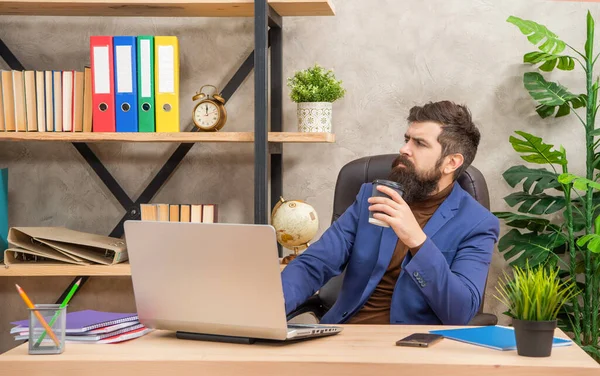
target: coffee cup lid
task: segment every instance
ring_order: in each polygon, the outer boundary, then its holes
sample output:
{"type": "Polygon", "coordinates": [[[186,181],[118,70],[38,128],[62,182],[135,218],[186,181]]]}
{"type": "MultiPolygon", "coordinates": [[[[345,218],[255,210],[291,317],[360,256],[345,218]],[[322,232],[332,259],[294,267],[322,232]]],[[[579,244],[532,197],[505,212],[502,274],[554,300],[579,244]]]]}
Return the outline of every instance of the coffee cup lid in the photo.
{"type": "Polygon", "coordinates": [[[373,184],[378,184],[383,185],[400,190],[402,191],[403,189],[402,185],[394,181],[382,179],[375,179],[373,182],[373,184]]]}

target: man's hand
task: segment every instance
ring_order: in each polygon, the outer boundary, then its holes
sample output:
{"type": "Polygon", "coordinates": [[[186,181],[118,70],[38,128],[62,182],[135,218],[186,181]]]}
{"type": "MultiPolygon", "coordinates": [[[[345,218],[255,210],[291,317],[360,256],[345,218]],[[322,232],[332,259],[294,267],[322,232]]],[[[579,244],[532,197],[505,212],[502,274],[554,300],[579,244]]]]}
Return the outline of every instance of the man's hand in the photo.
{"type": "Polygon", "coordinates": [[[371,197],[367,200],[370,203],[369,210],[374,212],[373,217],[386,223],[392,228],[400,240],[410,249],[417,247],[423,244],[427,237],[421,228],[408,205],[397,192],[390,188],[385,186],[379,185],[377,188],[380,192],[385,193],[393,199],[385,197],[371,197]]]}

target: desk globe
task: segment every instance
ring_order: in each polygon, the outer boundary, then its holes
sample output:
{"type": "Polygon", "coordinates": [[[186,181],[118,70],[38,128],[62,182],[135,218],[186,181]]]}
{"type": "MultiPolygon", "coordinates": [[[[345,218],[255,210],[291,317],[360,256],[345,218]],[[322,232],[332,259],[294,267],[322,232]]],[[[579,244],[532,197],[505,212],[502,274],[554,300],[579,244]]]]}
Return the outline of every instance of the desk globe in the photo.
{"type": "Polygon", "coordinates": [[[271,222],[276,231],[278,243],[284,247],[295,252],[283,258],[282,264],[287,264],[293,260],[298,254],[298,252],[305,250],[310,244],[310,240],[312,240],[317,233],[319,224],[317,214],[314,208],[310,205],[300,200],[293,200],[287,201],[282,196],[273,209],[271,216],[271,222]]]}

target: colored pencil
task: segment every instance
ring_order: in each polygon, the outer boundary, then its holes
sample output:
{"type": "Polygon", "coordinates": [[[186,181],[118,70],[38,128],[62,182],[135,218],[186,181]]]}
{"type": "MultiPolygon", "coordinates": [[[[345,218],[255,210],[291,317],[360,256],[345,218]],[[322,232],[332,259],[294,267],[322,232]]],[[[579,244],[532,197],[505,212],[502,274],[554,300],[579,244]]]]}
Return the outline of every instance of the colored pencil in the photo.
{"type": "Polygon", "coordinates": [[[60,342],[56,336],[43,317],[36,308],[24,291],[17,283],[16,285],[17,289],[21,297],[29,308],[34,310],[34,313],[42,325],[46,330],[49,334],[57,346],[60,347],[60,342]]]}
{"type": "MultiPolygon", "coordinates": [[[[81,279],[79,279],[72,287],[68,294],[59,307],[62,308],[66,307],[69,302],[77,289],[78,289],[79,285],[80,285],[81,279]]],[[[46,331],[44,331],[40,337],[39,337],[34,346],[37,347],[42,342],[46,335],[46,331]]],[[[59,315],[60,311],[57,311],[51,320],[49,324],[50,327],[52,327],[57,319],[59,315]]]]}

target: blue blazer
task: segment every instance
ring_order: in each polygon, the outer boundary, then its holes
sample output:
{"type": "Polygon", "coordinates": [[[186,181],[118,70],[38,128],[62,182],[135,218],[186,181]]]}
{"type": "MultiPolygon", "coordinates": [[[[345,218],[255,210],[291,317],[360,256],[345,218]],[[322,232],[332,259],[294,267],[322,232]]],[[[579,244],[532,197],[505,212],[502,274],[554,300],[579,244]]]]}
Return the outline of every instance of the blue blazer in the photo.
{"type": "MultiPolygon", "coordinates": [[[[455,182],[451,193],[435,212],[423,229],[428,238],[414,257],[408,252],[402,264],[402,269],[395,286],[392,298],[390,316],[391,324],[456,325],[466,325],[476,314],[480,306],[493,250],[499,234],[499,221],[492,213],[481,205],[455,182]]],[[[338,324],[344,323],[364,305],[385,273],[395,248],[398,238],[393,230],[368,223],[368,200],[372,191],[372,183],[364,183],[361,188],[354,203],[324,233],[320,238],[286,267],[281,274],[287,314],[291,312],[319,289],[331,278],[340,274],[346,266],[343,284],[336,303],[321,319],[321,323],[338,324]]]]}

